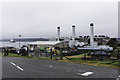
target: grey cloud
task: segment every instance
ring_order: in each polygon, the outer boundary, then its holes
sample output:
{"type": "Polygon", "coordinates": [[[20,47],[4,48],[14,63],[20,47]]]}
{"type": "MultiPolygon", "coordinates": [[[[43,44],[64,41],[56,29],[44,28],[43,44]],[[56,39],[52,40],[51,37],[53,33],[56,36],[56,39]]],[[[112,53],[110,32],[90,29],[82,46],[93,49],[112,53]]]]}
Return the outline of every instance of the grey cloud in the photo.
{"type": "Polygon", "coordinates": [[[75,24],[76,26],[76,36],[83,35],[88,35],[89,33],[89,24],[90,22],[94,22],[95,24],[95,34],[105,34],[111,36],[117,36],[117,27],[118,29],[117,22],[117,3],[111,2],[105,2],[101,3],[95,2],[77,2],[79,3],[71,2],[57,2],[59,3],[53,2],[47,2],[41,3],[43,2],[36,3],[30,2],[32,3],[26,2],[22,3],[18,2],[20,3],[3,3],[2,12],[3,16],[2,14],[3,29],[2,32],[3,34],[3,38],[15,38],[20,34],[24,37],[54,37],[57,35],[56,32],[56,27],[59,26],[61,27],[61,36],[71,36],[72,31],[71,28],[72,24],[75,24]]]}

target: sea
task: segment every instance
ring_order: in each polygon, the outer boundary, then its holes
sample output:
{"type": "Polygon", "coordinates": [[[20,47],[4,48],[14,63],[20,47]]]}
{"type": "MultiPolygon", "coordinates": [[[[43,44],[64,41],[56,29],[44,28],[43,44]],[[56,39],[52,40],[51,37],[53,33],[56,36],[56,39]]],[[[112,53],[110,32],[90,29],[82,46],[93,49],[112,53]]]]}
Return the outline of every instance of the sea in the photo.
{"type": "MultiPolygon", "coordinates": [[[[11,43],[13,42],[7,41],[0,41],[0,47],[8,47],[6,46],[11,47],[13,47],[18,48],[19,46],[19,42],[11,43]]],[[[20,41],[20,46],[27,45],[27,44],[33,42],[31,41],[20,41]]]]}

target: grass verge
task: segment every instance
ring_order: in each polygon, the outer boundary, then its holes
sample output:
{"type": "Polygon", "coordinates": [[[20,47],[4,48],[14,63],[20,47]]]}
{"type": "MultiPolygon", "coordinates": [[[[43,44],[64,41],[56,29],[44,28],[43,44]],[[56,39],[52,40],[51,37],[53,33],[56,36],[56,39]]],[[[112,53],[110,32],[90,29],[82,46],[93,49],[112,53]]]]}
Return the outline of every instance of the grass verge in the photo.
{"type": "Polygon", "coordinates": [[[109,60],[105,61],[93,60],[82,60],[80,57],[80,55],[76,56],[70,56],[69,58],[70,60],[64,58],[63,60],[58,60],[62,62],[67,62],[79,64],[82,64],[96,66],[101,66],[105,67],[118,68],[120,66],[120,62],[119,61],[109,60]]]}
{"type": "MultiPolygon", "coordinates": [[[[35,59],[46,60],[50,60],[49,57],[36,57],[28,56],[30,57],[24,56],[23,56],[16,54],[9,53],[9,55],[7,56],[3,56],[6,57],[17,57],[26,58],[35,59]]],[[[0,53],[1,56],[3,54],[1,53],[0,53]]]]}

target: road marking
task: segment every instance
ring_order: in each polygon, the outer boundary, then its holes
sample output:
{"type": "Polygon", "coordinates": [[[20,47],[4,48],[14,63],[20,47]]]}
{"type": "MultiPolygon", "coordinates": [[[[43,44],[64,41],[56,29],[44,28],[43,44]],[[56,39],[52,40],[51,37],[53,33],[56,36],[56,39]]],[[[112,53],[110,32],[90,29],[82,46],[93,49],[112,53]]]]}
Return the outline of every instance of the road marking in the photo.
{"type": "Polygon", "coordinates": [[[86,76],[88,76],[94,73],[92,72],[84,72],[84,74],[82,70],[80,74],[80,72],[77,73],[77,75],[86,76]]]}
{"type": "Polygon", "coordinates": [[[117,79],[115,80],[120,80],[120,74],[117,79]]]}
{"type": "Polygon", "coordinates": [[[120,74],[118,77],[120,78],[120,74]]]}
{"type": "Polygon", "coordinates": [[[14,64],[12,65],[16,66],[16,63],[15,65],[12,61],[11,64],[14,64]]]}
{"type": "Polygon", "coordinates": [[[94,73],[92,72],[86,72],[80,75],[84,76],[88,76],[94,73]]]}
{"type": "Polygon", "coordinates": [[[15,64],[16,63],[11,62],[11,64],[15,66],[22,71],[23,71],[23,69],[15,64]]]}
{"type": "Polygon", "coordinates": [[[50,65],[46,65],[49,67],[57,69],[56,68],[56,67],[50,65]]]}
{"type": "Polygon", "coordinates": [[[115,79],[118,80],[119,80],[119,78],[115,79]]]}
{"type": "Polygon", "coordinates": [[[48,67],[52,67],[54,66],[50,66],[48,67]]]}
{"type": "Polygon", "coordinates": [[[21,67],[17,66],[16,67],[23,71],[23,69],[21,67]]]}

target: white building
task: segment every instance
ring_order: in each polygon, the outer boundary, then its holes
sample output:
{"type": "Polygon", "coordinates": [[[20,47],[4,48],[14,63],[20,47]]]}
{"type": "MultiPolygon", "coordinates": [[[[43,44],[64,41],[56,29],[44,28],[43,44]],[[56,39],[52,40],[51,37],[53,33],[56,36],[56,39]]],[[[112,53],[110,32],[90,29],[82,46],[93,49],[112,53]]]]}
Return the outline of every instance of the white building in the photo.
{"type": "Polygon", "coordinates": [[[29,49],[37,47],[47,47],[56,48],[54,47],[63,48],[67,48],[68,46],[68,44],[64,42],[60,41],[35,41],[37,42],[32,42],[28,44],[29,49]]]}

